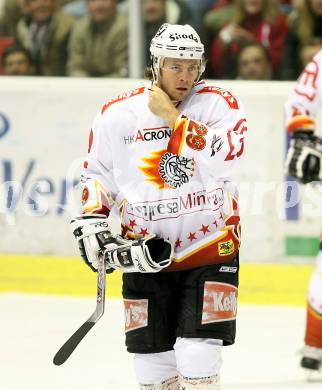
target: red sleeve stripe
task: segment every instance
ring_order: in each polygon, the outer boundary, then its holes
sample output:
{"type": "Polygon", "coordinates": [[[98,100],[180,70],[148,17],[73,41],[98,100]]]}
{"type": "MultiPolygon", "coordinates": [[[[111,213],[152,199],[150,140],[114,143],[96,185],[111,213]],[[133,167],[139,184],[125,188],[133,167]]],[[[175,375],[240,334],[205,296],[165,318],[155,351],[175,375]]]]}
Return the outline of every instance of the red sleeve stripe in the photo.
{"type": "Polygon", "coordinates": [[[181,155],[181,152],[183,147],[185,131],[186,128],[188,123],[188,119],[183,115],[179,115],[177,119],[175,124],[174,129],[168,144],[167,151],[174,154],[181,155]]]}

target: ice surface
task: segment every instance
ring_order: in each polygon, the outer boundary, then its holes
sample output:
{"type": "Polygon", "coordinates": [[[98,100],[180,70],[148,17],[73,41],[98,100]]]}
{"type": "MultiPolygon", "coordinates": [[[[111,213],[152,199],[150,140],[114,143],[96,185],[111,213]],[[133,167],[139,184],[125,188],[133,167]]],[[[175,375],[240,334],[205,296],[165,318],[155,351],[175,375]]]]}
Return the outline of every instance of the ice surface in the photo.
{"type": "MultiPolygon", "coordinates": [[[[105,314],[85,338],[64,365],[58,367],[53,365],[52,360],[53,356],[70,335],[88,318],[95,308],[95,298],[77,298],[6,294],[0,294],[0,390],[136,390],[137,386],[132,366],[132,356],[126,352],[124,345],[122,304],[120,300],[107,300],[105,314]]],[[[222,371],[222,390],[255,390],[259,389],[272,390],[311,390],[322,389],[322,382],[307,383],[304,374],[298,365],[299,359],[296,353],[302,345],[306,309],[281,306],[253,306],[239,305],[237,341],[235,345],[224,349],[224,363],[222,371]]]]}

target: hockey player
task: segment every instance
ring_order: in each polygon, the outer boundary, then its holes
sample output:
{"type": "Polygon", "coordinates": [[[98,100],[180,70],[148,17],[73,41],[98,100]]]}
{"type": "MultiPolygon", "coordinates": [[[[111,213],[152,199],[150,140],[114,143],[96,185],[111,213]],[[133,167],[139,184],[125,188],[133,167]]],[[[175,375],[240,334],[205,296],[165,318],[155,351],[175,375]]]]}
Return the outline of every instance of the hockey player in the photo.
{"type": "MultiPolygon", "coordinates": [[[[286,110],[287,128],[291,138],[290,146],[288,152],[286,162],[287,173],[295,178],[300,182],[305,184],[314,181],[322,181],[322,166],[321,168],[322,154],[321,139],[315,135],[315,120],[318,109],[322,107],[322,49],[306,67],[300,76],[285,106],[286,110]]],[[[312,275],[309,286],[307,304],[307,314],[305,338],[305,345],[302,351],[301,367],[317,372],[322,366],[322,242],[321,242],[315,270],[312,275]]]]}
{"type": "Polygon", "coordinates": [[[163,24],[151,42],[151,71],[152,84],[150,88],[142,87],[126,93],[108,102],[99,112],[90,131],[88,155],[85,165],[83,181],[83,215],[72,221],[72,227],[86,263],[93,269],[97,269],[97,255],[104,256],[107,272],[117,268],[123,272],[123,292],[125,315],[126,347],[134,355],[135,370],[141,390],[218,390],[223,346],[233,344],[235,339],[239,263],[238,256],[240,237],[237,191],[230,178],[244,151],[244,139],[247,129],[243,110],[239,101],[227,90],[206,84],[199,80],[205,68],[204,47],[196,31],[190,26],[163,24]],[[108,217],[113,206],[118,207],[122,223],[122,235],[113,234],[108,217]]]}

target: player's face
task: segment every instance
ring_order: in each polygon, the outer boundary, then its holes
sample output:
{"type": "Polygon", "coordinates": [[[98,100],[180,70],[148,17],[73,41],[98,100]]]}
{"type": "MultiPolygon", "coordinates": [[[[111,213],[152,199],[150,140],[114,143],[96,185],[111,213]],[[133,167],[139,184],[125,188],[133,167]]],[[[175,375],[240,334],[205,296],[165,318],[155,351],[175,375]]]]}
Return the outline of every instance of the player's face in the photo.
{"type": "Polygon", "coordinates": [[[200,65],[200,61],[198,60],[179,59],[165,58],[162,65],[160,70],[159,85],[169,96],[172,100],[182,101],[187,97],[191,90],[193,86],[194,82],[197,78],[199,73],[200,65]]]}

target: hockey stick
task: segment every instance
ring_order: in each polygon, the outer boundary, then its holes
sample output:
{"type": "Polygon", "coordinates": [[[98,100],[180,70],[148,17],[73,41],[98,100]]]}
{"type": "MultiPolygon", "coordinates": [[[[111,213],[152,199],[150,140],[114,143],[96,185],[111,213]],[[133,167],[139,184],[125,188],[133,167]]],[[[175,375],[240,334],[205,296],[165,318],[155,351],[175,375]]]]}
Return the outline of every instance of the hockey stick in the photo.
{"type": "Polygon", "coordinates": [[[81,341],[91,329],[95,324],[102,316],[104,312],[105,302],[106,273],[104,260],[104,256],[98,256],[98,265],[97,286],[96,309],[86,322],[71,336],[59,350],[54,357],[53,362],[56,365],[60,365],[64,363],[69,357],[76,348],[81,341]]]}

